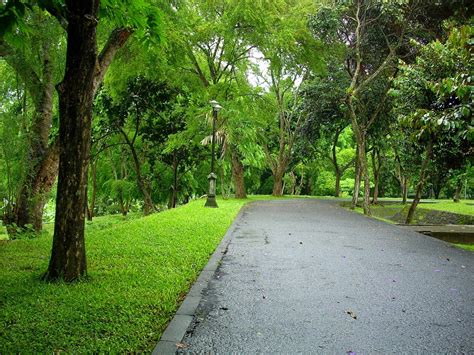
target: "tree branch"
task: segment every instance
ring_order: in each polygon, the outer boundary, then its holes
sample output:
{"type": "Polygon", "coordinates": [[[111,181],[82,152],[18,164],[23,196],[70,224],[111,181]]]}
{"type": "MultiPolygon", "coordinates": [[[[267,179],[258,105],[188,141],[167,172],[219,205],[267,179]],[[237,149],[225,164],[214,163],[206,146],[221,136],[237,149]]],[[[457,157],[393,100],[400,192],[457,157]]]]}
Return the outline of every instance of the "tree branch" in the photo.
{"type": "Polygon", "coordinates": [[[102,82],[104,78],[106,72],[110,65],[118,50],[123,47],[126,42],[133,33],[133,29],[129,28],[121,27],[113,30],[108,39],[101,52],[98,57],[96,76],[94,80],[94,84],[93,89],[95,94],[97,89],[102,82]]]}

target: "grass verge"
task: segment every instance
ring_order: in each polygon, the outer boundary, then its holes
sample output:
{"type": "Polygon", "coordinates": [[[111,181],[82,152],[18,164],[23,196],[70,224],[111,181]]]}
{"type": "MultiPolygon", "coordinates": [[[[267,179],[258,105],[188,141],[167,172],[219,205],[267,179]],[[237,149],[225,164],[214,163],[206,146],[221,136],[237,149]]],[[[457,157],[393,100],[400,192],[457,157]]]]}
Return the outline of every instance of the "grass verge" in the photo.
{"type": "Polygon", "coordinates": [[[24,352],[45,353],[59,352],[82,353],[119,353],[151,351],[188,290],[203,268],[242,206],[253,200],[270,200],[275,198],[268,196],[254,196],[246,200],[218,199],[219,209],[203,208],[204,200],[197,200],[176,209],[142,218],[137,214],[125,218],[119,215],[100,217],[86,223],[86,247],[90,280],[70,285],[62,284],[48,284],[39,280],[47,267],[51,249],[53,224],[46,225],[44,234],[39,238],[27,240],[0,241],[0,354],[24,352]]]}
{"type": "MultiPolygon", "coordinates": [[[[463,201],[459,203],[455,203],[449,200],[429,200],[419,204],[416,210],[414,218],[414,224],[472,224],[474,219],[474,201],[463,201]]],[[[410,204],[402,204],[395,201],[381,200],[378,205],[371,206],[372,217],[388,223],[404,223],[410,204]]],[[[356,207],[355,212],[363,213],[361,207],[356,207]]],[[[350,207],[350,202],[345,202],[341,205],[345,207],[350,207]]]]}
{"type": "Polygon", "coordinates": [[[0,353],[31,352],[69,352],[80,353],[103,352],[131,352],[152,350],[169,320],[173,315],[180,301],[207,262],[210,256],[240,209],[247,201],[231,200],[219,201],[219,209],[203,208],[203,199],[178,208],[143,218],[125,221],[119,216],[100,217],[87,227],[86,238],[90,281],[70,285],[60,284],[47,284],[40,281],[41,274],[46,270],[51,248],[51,234],[31,240],[0,241],[0,310],[0,353]]]}
{"type": "Polygon", "coordinates": [[[474,251],[474,245],[466,244],[454,244],[458,247],[466,250],[473,251],[474,251]]]}

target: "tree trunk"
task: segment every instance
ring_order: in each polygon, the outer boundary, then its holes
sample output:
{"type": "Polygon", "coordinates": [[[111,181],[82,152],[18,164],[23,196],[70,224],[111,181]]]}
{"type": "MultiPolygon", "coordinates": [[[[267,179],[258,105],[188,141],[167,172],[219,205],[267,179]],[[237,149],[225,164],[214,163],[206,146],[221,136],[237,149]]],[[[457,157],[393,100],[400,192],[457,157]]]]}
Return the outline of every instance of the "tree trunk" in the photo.
{"type": "Polygon", "coordinates": [[[407,203],[408,191],[408,180],[406,177],[402,176],[401,177],[400,181],[402,200],[402,204],[406,204],[407,203]]]}
{"type": "Polygon", "coordinates": [[[363,206],[363,210],[365,215],[371,215],[370,206],[370,180],[368,168],[367,159],[365,151],[365,141],[364,144],[362,148],[362,152],[364,152],[360,155],[361,165],[361,173],[364,180],[364,191],[363,206]]]}
{"type": "Polygon", "coordinates": [[[44,280],[56,280],[61,279],[68,283],[79,279],[87,274],[84,232],[85,210],[79,206],[85,206],[88,164],[90,152],[91,134],[92,106],[94,95],[94,79],[98,65],[97,60],[96,37],[97,19],[99,2],[93,0],[76,2],[72,0],[66,1],[68,18],[66,63],[64,80],[58,86],[60,122],[59,129],[60,153],[55,225],[52,253],[48,269],[44,276],[44,280]]]}
{"type": "Polygon", "coordinates": [[[170,208],[176,208],[177,202],[177,197],[178,185],[177,187],[178,181],[178,163],[176,155],[174,152],[173,157],[173,182],[169,207],[170,208]]]}
{"type": "Polygon", "coordinates": [[[225,169],[224,162],[225,161],[221,160],[220,167],[220,181],[221,193],[222,197],[224,200],[228,198],[226,191],[225,173],[225,169]]]}
{"type": "MultiPolygon", "coordinates": [[[[355,109],[353,103],[354,96],[352,94],[348,96],[347,101],[350,113],[351,121],[352,125],[353,133],[356,139],[359,167],[364,184],[363,210],[365,215],[371,215],[370,208],[370,179],[368,170],[368,166],[366,152],[366,138],[365,127],[361,126],[358,121],[355,109]]],[[[353,204],[354,206],[354,199],[353,204]]]]}
{"type": "Polygon", "coordinates": [[[97,161],[95,160],[91,162],[91,170],[92,186],[91,199],[89,209],[88,220],[91,222],[94,216],[94,212],[96,199],[97,187],[97,176],[96,172],[97,168],[97,161]]]}
{"type": "MultiPolygon", "coordinates": [[[[43,180],[47,182],[55,180],[57,172],[57,158],[56,162],[56,169],[53,169],[53,176],[46,178],[40,174],[44,173],[44,166],[48,161],[51,150],[55,145],[48,146],[48,142],[52,124],[52,113],[54,89],[53,66],[50,56],[50,45],[46,43],[40,44],[43,61],[41,69],[38,73],[29,63],[22,53],[9,46],[4,40],[0,38],[0,55],[16,72],[23,80],[33,102],[35,110],[31,127],[28,133],[29,137],[26,156],[28,160],[25,174],[16,198],[15,207],[8,219],[9,223],[15,223],[20,230],[27,225],[32,225],[38,232],[42,227],[42,213],[45,202],[44,195],[50,191],[52,184],[45,186],[39,185],[43,180]]],[[[23,94],[23,113],[25,113],[26,99],[26,94],[23,94]]],[[[14,234],[19,230],[16,228],[8,228],[9,232],[14,234]]]]}
{"type": "Polygon", "coordinates": [[[124,198],[123,191],[120,191],[119,196],[119,202],[121,210],[121,214],[124,216],[127,216],[128,210],[128,209],[124,200],[124,198]]]}
{"type": "Polygon", "coordinates": [[[456,188],[453,199],[453,202],[458,203],[460,202],[460,198],[462,186],[462,179],[459,178],[457,181],[456,188]]]}
{"type": "Polygon", "coordinates": [[[354,186],[351,205],[351,209],[355,209],[357,205],[360,188],[361,176],[361,172],[359,160],[359,151],[357,147],[356,152],[355,171],[355,175],[354,186]]]}
{"type": "Polygon", "coordinates": [[[247,198],[244,176],[244,167],[237,152],[235,147],[231,147],[232,169],[232,174],[235,186],[235,197],[239,199],[243,199],[247,198]]]}
{"type": "Polygon", "coordinates": [[[335,185],[335,192],[334,196],[336,197],[340,197],[340,184],[341,176],[342,174],[338,163],[337,156],[337,146],[339,137],[342,130],[338,129],[337,128],[335,135],[332,146],[332,157],[331,159],[334,167],[335,177],[336,178],[335,185]]]}
{"type": "Polygon", "coordinates": [[[284,170],[283,170],[280,165],[277,170],[273,175],[274,179],[274,183],[273,187],[272,196],[281,197],[283,194],[283,182],[284,170]]]}
{"type": "Polygon", "coordinates": [[[141,173],[141,166],[139,158],[134,145],[130,140],[127,135],[126,131],[120,130],[126,142],[130,149],[134,163],[134,167],[136,175],[138,188],[142,192],[144,200],[144,215],[146,216],[150,214],[154,209],[154,205],[147,185],[141,173]]]}
{"type": "Polygon", "coordinates": [[[336,197],[340,197],[340,186],[341,174],[338,170],[334,172],[336,173],[335,177],[336,181],[335,182],[335,192],[334,196],[336,197]]]}
{"type": "Polygon", "coordinates": [[[42,228],[42,219],[44,207],[46,202],[45,195],[50,192],[56,178],[59,155],[59,150],[56,142],[49,146],[48,143],[52,122],[53,94],[54,90],[52,70],[52,65],[46,48],[44,52],[45,57],[43,68],[43,81],[41,87],[41,91],[35,101],[35,112],[30,134],[28,160],[26,175],[21,187],[16,203],[14,214],[17,227],[23,228],[30,223],[38,233],[42,228]]]}
{"type": "Polygon", "coordinates": [[[420,201],[424,185],[426,178],[426,174],[428,166],[432,156],[432,152],[433,144],[431,140],[428,143],[425,158],[424,158],[420,172],[420,178],[416,188],[415,196],[409,209],[405,224],[411,224],[413,220],[416,208],[420,201]]]}
{"type": "Polygon", "coordinates": [[[372,204],[377,205],[378,203],[379,190],[380,172],[382,163],[381,161],[380,152],[378,149],[374,149],[372,155],[373,172],[374,176],[374,186],[372,204]]]}
{"type": "Polygon", "coordinates": [[[301,176],[299,184],[296,188],[295,194],[298,195],[300,195],[304,186],[304,182],[305,178],[304,175],[304,171],[303,169],[301,176]]]}

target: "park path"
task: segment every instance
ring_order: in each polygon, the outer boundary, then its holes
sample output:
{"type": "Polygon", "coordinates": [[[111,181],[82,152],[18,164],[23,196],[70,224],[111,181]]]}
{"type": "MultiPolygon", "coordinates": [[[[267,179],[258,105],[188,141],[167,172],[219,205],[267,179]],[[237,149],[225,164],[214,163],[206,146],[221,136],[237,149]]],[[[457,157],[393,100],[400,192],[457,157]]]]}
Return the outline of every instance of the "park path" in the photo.
{"type": "Polygon", "coordinates": [[[474,254],[451,246],[444,242],[344,210],[336,202],[310,199],[256,202],[248,205],[234,227],[229,246],[219,269],[211,280],[183,341],[189,352],[234,353],[309,353],[436,352],[474,352],[474,254]]]}

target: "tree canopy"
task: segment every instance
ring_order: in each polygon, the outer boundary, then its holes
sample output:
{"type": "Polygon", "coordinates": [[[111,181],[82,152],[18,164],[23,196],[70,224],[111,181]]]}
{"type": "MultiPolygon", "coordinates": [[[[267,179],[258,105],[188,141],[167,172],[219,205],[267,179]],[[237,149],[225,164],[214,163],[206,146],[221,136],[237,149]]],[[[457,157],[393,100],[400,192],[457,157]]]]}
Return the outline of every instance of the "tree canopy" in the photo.
{"type": "Polygon", "coordinates": [[[105,214],[137,212],[147,215],[184,204],[208,193],[212,145],[216,147],[217,190],[224,197],[246,198],[247,194],[298,194],[352,197],[352,208],[361,203],[366,215],[382,196],[413,198],[408,223],[421,197],[469,198],[473,193],[473,118],[472,2],[460,0],[425,1],[413,0],[362,1],[296,0],[257,1],[241,0],[111,0],[93,1],[51,0],[31,1],[9,0],[1,2],[0,15],[0,137],[0,212],[11,239],[40,234],[44,222],[54,218],[55,230],[52,257],[45,279],[73,281],[87,275],[84,235],[84,221],[105,214]],[[213,114],[210,100],[215,100],[224,108],[217,113],[215,139],[212,143],[213,114]]]}

